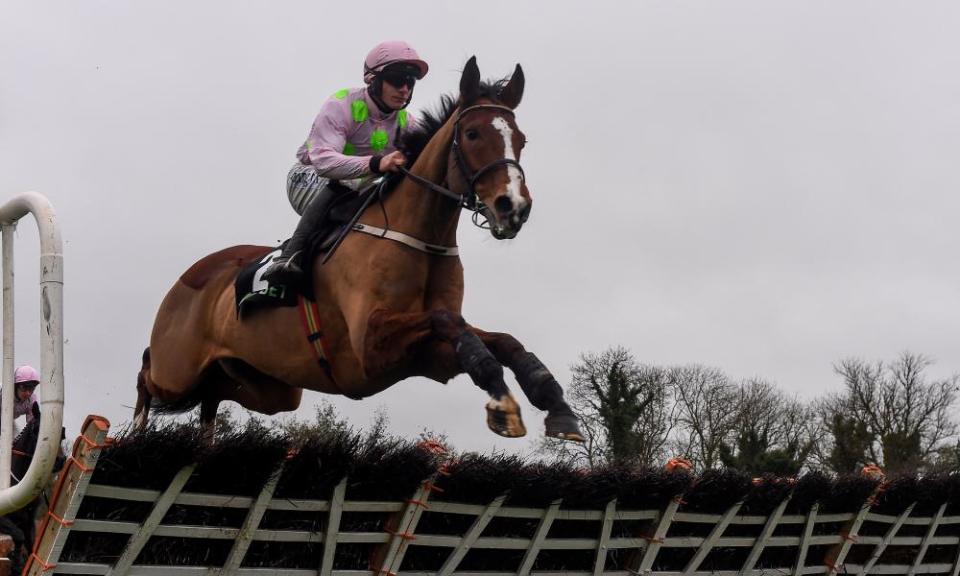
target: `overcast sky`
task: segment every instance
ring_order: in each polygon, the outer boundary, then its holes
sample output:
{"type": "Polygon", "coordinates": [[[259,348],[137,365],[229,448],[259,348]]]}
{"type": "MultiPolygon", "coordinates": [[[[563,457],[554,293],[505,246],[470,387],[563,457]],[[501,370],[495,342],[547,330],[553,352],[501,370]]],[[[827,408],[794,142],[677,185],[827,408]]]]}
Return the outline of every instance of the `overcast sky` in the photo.
{"type": "MultiPolygon", "coordinates": [[[[159,302],[178,276],[202,255],[236,243],[272,244],[289,235],[297,220],[285,197],[285,175],[323,99],[338,89],[361,84],[363,57],[380,40],[403,38],[431,64],[431,74],[417,85],[412,109],[433,108],[442,94],[455,91],[465,59],[475,54],[484,77],[503,77],[521,62],[528,86],[516,120],[530,140],[521,159],[535,204],[530,220],[515,241],[498,241],[462,220],[459,239],[466,275],[465,318],[481,328],[511,332],[540,356],[565,385],[578,354],[623,344],[643,362],[665,365],[696,362],[718,367],[734,378],[764,377],[805,399],[840,386],[831,365],[840,358],[891,359],[905,349],[934,357],[933,377],[960,372],[960,268],[956,252],[960,242],[960,5],[947,1],[645,2],[446,2],[26,1],[0,2],[0,201],[30,189],[46,195],[57,210],[65,244],[66,424],[72,437],[87,413],[103,414],[116,425],[131,419],[139,361],[159,302]]],[[[498,439],[484,426],[484,394],[461,376],[446,386],[416,378],[361,402],[332,398],[342,413],[361,426],[383,405],[396,432],[413,436],[425,425],[445,431],[458,448],[524,450],[529,441],[498,439]]],[[[17,362],[38,364],[37,234],[33,222],[23,223],[17,235],[17,362]]],[[[542,417],[524,402],[527,425],[539,435],[542,417]]],[[[307,416],[323,396],[308,391],[299,414],[307,416]]]]}

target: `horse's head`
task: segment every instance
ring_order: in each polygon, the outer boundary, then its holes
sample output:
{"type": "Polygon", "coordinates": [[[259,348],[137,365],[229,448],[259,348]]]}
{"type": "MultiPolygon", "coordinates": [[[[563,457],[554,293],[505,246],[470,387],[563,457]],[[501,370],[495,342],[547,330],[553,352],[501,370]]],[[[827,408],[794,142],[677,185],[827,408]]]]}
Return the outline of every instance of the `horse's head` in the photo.
{"type": "Polygon", "coordinates": [[[472,57],[467,63],[461,77],[459,109],[456,120],[450,162],[462,178],[461,184],[465,189],[468,203],[480,201],[479,209],[489,221],[491,232],[496,239],[514,238],[528,217],[532,206],[532,202],[519,161],[525,138],[515,121],[513,110],[521,102],[524,86],[524,74],[518,64],[509,81],[497,83],[499,90],[494,94],[482,89],[476,58],[472,57]]]}

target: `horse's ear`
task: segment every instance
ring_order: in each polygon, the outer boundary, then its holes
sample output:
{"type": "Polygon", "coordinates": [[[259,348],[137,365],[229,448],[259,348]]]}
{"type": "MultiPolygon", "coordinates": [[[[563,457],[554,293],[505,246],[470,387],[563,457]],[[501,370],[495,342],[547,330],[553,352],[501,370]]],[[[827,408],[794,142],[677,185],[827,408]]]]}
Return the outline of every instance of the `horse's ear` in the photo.
{"type": "Polygon", "coordinates": [[[476,57],[472,56],[468,61],[463,71],[460,83],[460,90],[461,100],[463,104],[468,104],[479,98],[480,88],[480,73],[476,61],[476,57]]]}
{"type": "Polygon", "coordinates": [[[504,105],[512,109],[516,108],[519,104],[522,98],[525,84],[525,77],[521,66],[517,64],[515,70],[508,83],[500,90],[499,98],[504,105]]]}

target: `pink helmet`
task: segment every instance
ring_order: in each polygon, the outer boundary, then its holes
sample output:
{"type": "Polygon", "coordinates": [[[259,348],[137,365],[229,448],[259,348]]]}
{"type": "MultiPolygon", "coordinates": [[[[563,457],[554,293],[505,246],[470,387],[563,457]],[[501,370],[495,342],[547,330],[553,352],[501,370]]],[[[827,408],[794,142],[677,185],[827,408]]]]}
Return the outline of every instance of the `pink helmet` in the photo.
{"type": "Polygon", "coordinates": [[[39,382],[40,378],[40,375],[36,369],[28,365],[24,365],[17,368],[15,372],[15,384],[30,382],[39,382]]]}
{"type": "Polygon", "coordinates": [[[422,79],[427,73],[429,68],[427,63],[421,59],[418,54],[410,45],[403,41],[386,41],[375,46],[368,54],[364,63],[364,81],[368,84],[372,83],[376,75],[389,65],[397,63],[405,63],[411,65],[419,70],[418,79],[422,79]]]}

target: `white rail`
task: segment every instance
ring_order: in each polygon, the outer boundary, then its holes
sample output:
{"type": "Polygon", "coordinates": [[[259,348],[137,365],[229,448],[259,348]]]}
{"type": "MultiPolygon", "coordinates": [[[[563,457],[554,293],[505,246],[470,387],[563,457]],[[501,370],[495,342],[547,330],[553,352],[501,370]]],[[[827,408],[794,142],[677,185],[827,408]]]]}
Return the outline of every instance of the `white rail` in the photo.
{"type": "MultiPolygon", "coordinates": [[[[956,574],[956,565],[941,557],[960,545],[960,516],[947,516],[945,503],[934,516],[884,515],[868,511],[822,514],[785,513],[784,503],[767,515],[740,515],[740,501],[719,514],[675,512],[681,503],[673,499],[665,511],[620,509],[614,499],[601,510],[563,509],[559,499],[545,509],[504,506],[505,494],[494,498],[487,505],[428,500],[424,485],[407,501],[352,501],[345,498],[347,478],[338,484],[329,500],[301,500],[272,496],[281,471],[275,471],[257,497],[183,492],[183,478],[194,471],[195,463],[181,470],[166,490],[141,489],[90,483],[81,487],[76,495],[60,490],[72,508],[58,500],[51,505],[62,523],[49,523],[53,530],[38,546],[40,561],[29,568],[27,575],[59,574],[211,576],[364,576],[393,574],[403,576],[549,576],[771,576],[791,574],[823,576],[840,564],[836,552],[820,551],[808,558],[808,549],[844,546],[852,541],[874,552],[865,563],[844,564],[844,574],[867,575],[956,574]],[[142,550],[140,544],[152,537],[235,542],[224,565],[157,565],[129,563],[142,550]],[[246,566],[242,557],[252,542],[288,543],[324,547],[319,568],[274,568],[246,566]],[[80,544],[75,544],[68,560],[60,561],[65,532],[107,535],[132,535],[112,565],[76,559],[80,544]],[[172,505],[204,507],[209,510],[236,509],[249,511],[241,527],[187,525],[158,521],[172,505]],[[154,504],[144,521],[78,517],[79,501],[84,498],[154,504]],[[283,511],[313,512],[327,518],[321,529],[308,530],[259,527],[265,511],[283,511]],[[482,551],[494,555],[507,551],[523,551],[514,566],[486,572],[459,566],[468,551],[482,551]],[[367,570],[339,567],[334,560],[339,546],[369,544],[383,551],[367,570]],[[435,571],[402,569],[404,553],[402,546],[445,549],[446,558],[435,571]],[[590,556],[593,568],[565,569],[535,566],[540,553],[560,550],[590,556]],[[462,534],[432,532],[417,521],[427,505],[430,514],[474,518],[462,534]],[[526,535],[483,535],[493,520],[509,518],[537,520],[537,530],[526,535]],[[719,569],[701,562],[715,549],[728,554],[736,548],[752,551],[743,565],[719,569]],[[381,514],[383,528],[344,529],[341,516],[357,512],[381,514]],[[657,567],[656,554],[666,550],[691,550],[691,560],[669,568],[657,567]],[[549,534],[553,520],[585,524],[580,538],[549,534]],[[614,523],[641,520],[645,536],[631,537],[612,530],[614,523]],[[896,535],[902,525],[925,527],[924,535],[896,535]],[[882,561],[882,548],[901,547],[901,557],[882,561]],[[847,531],[871,522],[873,536],[857,536],[847,531]],[[688,536],[693,524],[712,527],[708,536],[688,536]],[[645,570],[630,569],[630,555],[643,555],[645,570]],[[773,548],[779,554],[763,563],[758,561],[762,551],[773,548]],[[932,546],[942,547],[938,558],[924,558],[932,546]],[[778,534],[776,528],[790,524],[797,529],[778,534]],[[617,552],[616,566],[607,564],[608,555],[617,552]],[[728,536],[723,533],[734,526],[741,529],[728,536]],[[741,528],[752,526],[760,529],[751,534],[741,528]],[[670,527],[680,528],[677,535],[670,535],[670,527]],[[794,549],[800,551],[795,562],[792,558],[794,549]],[[937,528],[950,527],[941,535],[937,528]]],[[[83,471],[73,470],[73,474],[89,476],[97,461],[90,459],[83,471]]],[[[93,442],[76,444],[84,451],[101,440],[93,442]]]]}
{"type": "Polygon", "coordinates": [[[40,194],[28,192],[14,198],[0,208],[0,225],[2,229],[3,327],[3,368],[2,409],[0,413],[0,516],[24,506],[37,496],[49,478],[55,461],[61,437],[64,394],[63,377],[63,338],[62,315],[63,265],[62,244],[53,209],[48,200],[40,194]],[[10,473],[13,433],[14,377],[14,282],[13,253],[14,233],[18,221],[28,213],[32,214],[37,222],[40,238],[40,299],[41,313],[40,372],[41,376],[40,389],[42,418],[39,439],[28,470],[18,484],[11,487],[10,473]]]}

